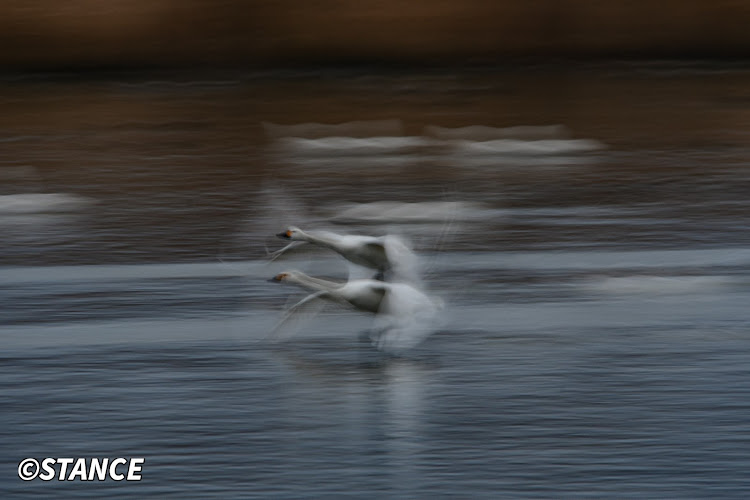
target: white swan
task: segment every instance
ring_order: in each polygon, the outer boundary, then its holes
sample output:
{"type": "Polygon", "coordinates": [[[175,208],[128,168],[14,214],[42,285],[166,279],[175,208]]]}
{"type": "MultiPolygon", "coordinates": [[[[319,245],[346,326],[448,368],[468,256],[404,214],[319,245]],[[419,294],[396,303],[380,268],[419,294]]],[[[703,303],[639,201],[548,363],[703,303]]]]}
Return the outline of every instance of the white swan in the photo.
{"type": "Polygon", "coordinates": [[[377,335],[372,342],[381,350],[397,353],[415,346],[430,334],[434,325],[435,316],[441,307],[440,303],[432,300],[422,292],[410,285],[403,283],[389,283],[371,279],[362,279],[339,283],[309,276],[299,271],[288,271],[276,275],[269,281],[291,283],[314,292],[291,307],[274,331],[276,333],[293,321],[316,314],[328,302],[352,306],[359,310],[376,314],[376,323],[374,329],[377,335]]]}
{"type": "Polygon", "coordinates": [[[386,278],[390,281],[419,284],[420,280],[419,264],[416,256],[403,240],[396,236],[390,235],[379,237],[355,235],[342,235],[326,231],[307,232],[291,225],[287,230],[276,235],[283,239],[292,240],[289,245],[271,254],[272,261],[276,259],[282,255],[305,244],[312,244],[333,250],[351,262],[364,267],[374,269],[378,271],[376,279],[382,280],[386,278]]]}

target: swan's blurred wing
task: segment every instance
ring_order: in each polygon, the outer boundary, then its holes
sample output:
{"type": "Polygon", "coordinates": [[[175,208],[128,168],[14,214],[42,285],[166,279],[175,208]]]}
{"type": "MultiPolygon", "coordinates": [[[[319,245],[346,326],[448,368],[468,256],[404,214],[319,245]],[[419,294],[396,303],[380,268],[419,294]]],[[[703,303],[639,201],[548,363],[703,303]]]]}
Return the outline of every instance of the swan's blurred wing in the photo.
{"type": "Polygon", "coordinates": [[[330,299],[330,294],[326,291],[320,291],[307,296],[288,309],[279,323],[270,334],[269,338],[275,340],[280,340],[289,337],[298,332],[301,327],[317,315],[327,304],[330,299]]]}
{"type": "Polygon", "coordinates": [[[293,224],[304,224],[309,221],[311,209],[299,198],[295,197],[292,188],[277,181],[265,180],[255,198],[259,212],[263,217],[252,219],[259,233],[265,233],[270,234],[278,232],[280,227],[286,227],[293,224]]]}
{"type": "Polygon", "coordinates": [[[386,276],[387,280],[398,283],[406,283],[418,286],[421,284],[421,272],[419,259],[408,244],[402,239],[394,235],[388,235],[383,238],[383,248],[391,267],[386,276]]]}
{"type": "Polygon", "coordinates": [[[401,284],[392,284],[385,294],[381,303],[380,311],[375,321],[375,330],[381,333],[375,341],[376,346],[383,351],[394,353],[399,353],[414,347],[420,343],[433,332],[438,309],[435,303],[420,291],[410,286],[401,284]]]}
{"type": "Polygon", "coordinates": [[[289,256],[290,254],[299,253],[301,247],[306,247],[302,250],[309,250],[309,245],[304,241],[293,241],[284,247],[269,254],[269,262],[273,262],[283,256],[289,256]]]}

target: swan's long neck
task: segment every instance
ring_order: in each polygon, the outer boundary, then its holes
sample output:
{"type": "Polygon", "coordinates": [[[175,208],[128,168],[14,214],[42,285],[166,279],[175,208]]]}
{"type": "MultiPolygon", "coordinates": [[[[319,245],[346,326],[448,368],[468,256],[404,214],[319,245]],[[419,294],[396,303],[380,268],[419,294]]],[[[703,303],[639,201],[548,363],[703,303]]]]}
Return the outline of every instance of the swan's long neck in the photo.
{"type": "Polygon", "coordinates": [[[309,276],[298,272],[288,278],[288,280],[306,289],[314,291],[332,291],[341,287],[341,284],[336,282],[309,276]]]}
{"type": "Polygon", "coordinates": [[[339,245],[340,238],[338,234],[322,231],[318,231],[311,233],[300,231],[300,239],[321,246],[333,249],[339,245]]]}

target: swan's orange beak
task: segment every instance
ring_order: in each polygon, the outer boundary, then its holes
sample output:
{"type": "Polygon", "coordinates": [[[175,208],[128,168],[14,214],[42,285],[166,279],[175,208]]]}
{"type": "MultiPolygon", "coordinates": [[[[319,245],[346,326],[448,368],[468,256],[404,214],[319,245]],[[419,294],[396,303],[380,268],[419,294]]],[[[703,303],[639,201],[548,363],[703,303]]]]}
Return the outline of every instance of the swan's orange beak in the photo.
{"type": "Polygon", "coordinates": [[[290,239],[292,234],[292,232],[291,230],[287,230],[287,231],[280,233],[279,232],[276,236],[283,239],[290,239]]]}
{"type": "Polygon", "coordinates": [[[285,273],[281,273],[268,280],[270,282],[280,282],[284,280],[287,276],[287,274],[285,273]]]}

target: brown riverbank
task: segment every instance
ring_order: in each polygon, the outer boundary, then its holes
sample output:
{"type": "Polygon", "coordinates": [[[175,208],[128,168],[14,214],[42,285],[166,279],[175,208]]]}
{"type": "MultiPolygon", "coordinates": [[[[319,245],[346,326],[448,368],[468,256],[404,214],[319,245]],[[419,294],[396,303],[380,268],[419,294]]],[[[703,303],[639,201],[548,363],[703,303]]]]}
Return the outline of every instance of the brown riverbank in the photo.
{"type": "Polygon", "coordinates": [[[729,0],[669,0],[658,2],[618,0],[604,3],[590,0],[538,1],[440,0],[403,3],[384,0],[367,3],[326,0],[317,2],[213,0],[140,0],[105,2],[92,1],[14,0],[0,4],[0,64],[7,69],[48,68],[218,65],[223,66],[377,62],[445,64],[483,63],[530,57],[690,57],[743,57],[750,53],[750,4],[729,0]]]}

